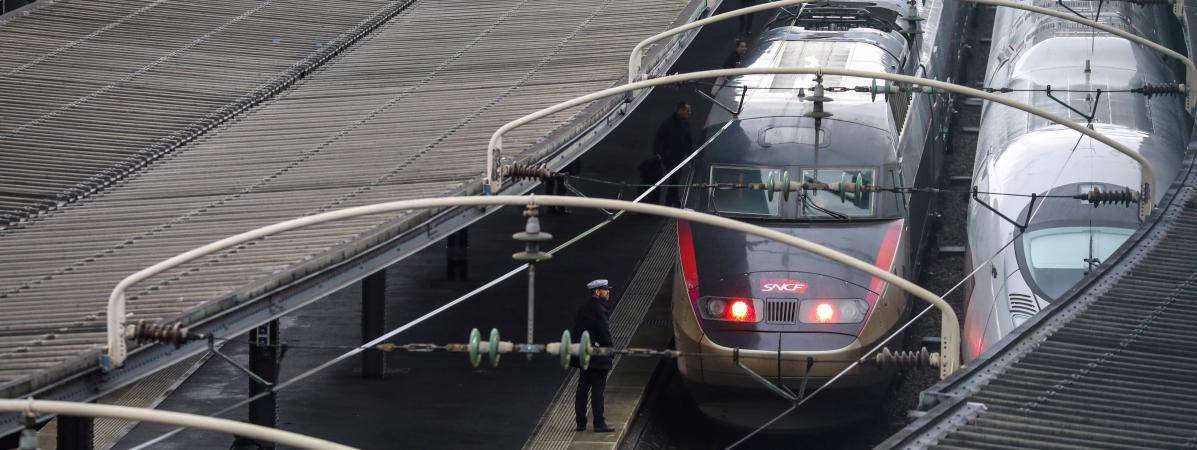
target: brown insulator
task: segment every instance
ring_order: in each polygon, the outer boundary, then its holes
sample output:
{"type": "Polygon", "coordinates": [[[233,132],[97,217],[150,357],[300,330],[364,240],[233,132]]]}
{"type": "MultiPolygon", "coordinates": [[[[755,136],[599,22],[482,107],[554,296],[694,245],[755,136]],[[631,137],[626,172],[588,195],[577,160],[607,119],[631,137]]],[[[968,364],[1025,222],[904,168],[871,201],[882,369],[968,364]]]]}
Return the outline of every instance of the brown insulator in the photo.
{"type": "Polygon", "coordinates": [[[901,351],[893,352],[888,348],[884,348],[874,356],[873,363],[884,369],[895,368],[924,368],[938,366],[938,355],[931,353],[924,347],[917,351],[901,351]]]}
{"type": "Polygon", "coordinates": [[[565,174],[552,171],[546,164],[533,165],[516,163],[512,163],[501,167],[501,174],[505,177],[514,180],[527,180],[532,179],[544,181],[563,178],[565,174]]]}
{"type": "Polygon", "coordinates": [[[1150,98],[1157,95],[1164,96],[1178,96],[1184,93],[1185,86],[1177,83],[1147,83],[1142,86],[1131,90],[1131,92],[1138,93],[1150,98]]]}
{"type": "Polygon", "coordinates": [[[157,343],[172,344],[178,347],[191,340],[201,338],[201,336],[191,333],[188,328],[176,322],[167,324],[159,323],[148,323],[144,321],[139,321],[134,329],[133,338],[140,343],[157,343]]]}
{"type": "Polygon", "coordinates": [[[1128,206],[1139,201],[1139,194],[1128,188],[1112,191],[1103,191],[1099,188],[1095,186],[1088,192],[1073,197],[1086,201],[1096,207],[1103,204],[1120,204],[1128,206]]]}

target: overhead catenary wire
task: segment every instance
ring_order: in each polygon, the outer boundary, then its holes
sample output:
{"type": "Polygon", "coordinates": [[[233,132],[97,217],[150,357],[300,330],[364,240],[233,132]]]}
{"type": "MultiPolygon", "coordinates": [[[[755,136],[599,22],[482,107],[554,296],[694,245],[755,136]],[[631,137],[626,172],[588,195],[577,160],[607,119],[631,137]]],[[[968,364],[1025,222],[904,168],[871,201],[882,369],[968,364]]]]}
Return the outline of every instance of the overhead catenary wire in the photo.
{"type": "MultiPolygon", "coordinates": [[[[433,310],[366,343],[349,350],[342,354],[276,385],[267,391],[240,401],[208,415],[217,417],[291,386],[344,360],[383,343],[419,324],[434,317],[492,287],[523,272],[529,265],[523,264],[433,310]]],[[[716,138],[730,127],[731,121],[713,133],[711,137],[675,166],[658,179],[658,184],[651,187],[632,200],[633,204],[641,202],[697,156],[716,138]]],[[[621,210],[547,252],[554,255],[605,227],[625,213],[621,210]]],[[[141,450],[168,439],[184,429],[177,428],[135,446],[130,450],[141,450]]]]}
{"type": "MultiPolygon", "coordinates": [[[[726,448],[729,450],[738,446],[763,430],[768,426],[791,412],[796,408],[828,387],[882,348],[891,340],[929,312],[931,308],[924,308],[916,315],[847,367],[843,369],[821,386],[799,401],[791,408],[783,412],[726,448]]],[[[974,269],[941,295],[945,298],[950,295],[981,270],[1001,255],[1024,234],[1025,230],[1016,229],[1013,236],[1002,246],[983,262],[976,265],[974,269]]],[[[1050,186],[1055,186],[1067,167],[1080,144],[1086,136],[1081,134],[1070,151],[1068,156],[1057,171],[1050,186]]],[[[1041,202],[1035,206],[1028,216],[1028,224],[1032,222],[1045,203],[1041,202]]]]}
{"type": "MultiPolygon", "coordinates": [[[[205,138],[139,170],[136,175],[90,197],[0,232],[0,324],[8,336],[0,345],[0,391],[16,397],[32,389],[58,389],[57,382],[100,366],[91,352],[103,341],[101,290],[152,261],[227,234],[229,229],[246,229],[312,211],[402,198],[468,194],[481,169],[473,155],[498,122],[533,104],[550,102],[617,82],[627,61],[611,51],[658,30],[686,13],[687,1],[627,0],[583,0],[564,9],[541,2],[504,0],[493,2],[418,2],[295,86],[238,119],[205,134],[205,138]],[[569,82],[547,90],[522,88],[546,80],[590,80],[608,76],[590,85],[569,82]],[[493,92],[471,91],[457,96],[442,86],[497,86],[493,92]],[[546,29],[545,33],[521,34],[531,23],[546,29]],[[638,10],[638,21],[627,21],[623,11],[638,10]],[[397,123],[409,124],[403,133],[393,133],[397,123]],[[586,70],[577,70],[576,60],[588,60],[586,70]],[[394,43],[420,41],[411,49],[394,43]]],[[[415,228],[448,217],[471,217],[473,210],[376,216],[261,240],[151,280],[131,296],[133,320],[160,321],[203,310],[204,318],[228,306],[253,304],[276,290],[268,287],[293,283],[311,273],[363,259],[381,235],[407,250],[425,237],[415,228]]],[[[522,133],[517,147],[533,152],[589,127],[607,107],[594,114],[564,114],[522,133]]],[[[201,4],[170,2],[159,6],[248,8],[264,2],[221,1],[201,4]]],[[[401,4],[388,1],[334,8],[330,14],[401,4]]],[[[27,48],[0,54],[0,66],[27,48]]],[[[91,4],[87,2],[56,2],[56,9],[91,4]]],[[[308,15],[299,18],[317,24],[330,21],[308,15]]],[[[0,422],[5,429],[16,424],[5,414],[0,422]]],[[[258,25],[250,31],[268,34],[269,28],[258,25]]],[[[83,381],[107,386],[110,379],[83,381]]],[[[119,0],[115,3],[142,4],[140,0],[119,0]]],[[[290,46],[289,32],[278,45],[290,46]]],[[[108,20],[98,13],[97,27],[108,20]]]]}
{"type": "MultiPolygon", "coordinates": [[[[887,343],[907,329],[931,310],[930,306],[923,309],[912,318],[848,366],[843,369],[814,391],[797,402],[790,408],[776,416],[744,437],[727,447],[728,450],[735,448],[760,432],[833,384],[839,379],[868,359],[872,355],[884,347],[887,343]]],[[[974,269],[941,295],[946,298],[962,286],[968,280],[998,257],[1004,253],[1006,249],[1020,238],[1025,232],[1016,230],[1015,235],[983,262],[977,265],[974,269]]],[[[1030,214],[1032,220],[1042,208],[1044,204],[1040,202],[1030,214]]],[[[1067,160],[1055,176],[1057,181],[1067,164],[1067,160]]],[[[1073,152],[1078,147],[1074,145],[1073,152]]]]}
{"type": "MultiPolygon", "coordinates": [[[[683,188],[728,190],[755,189],[750,183],[699,183],[665,184],[639,183],[619,182],[595,178],[572,175],[564,175],[564,179],[582,181],[629,188],[650,187],[649,186],[683,188]]],[[[967,195],[978,194],[1021,197],[1054,198],[1077,198],[1077,195],[1064,195],[1056,194],[1048,195],[999,192],[972,190],[958,190],[938,188],[902,187],[877,187],[877,191],[872,192],[934,194],[958,194],[967,195]]],[[[810,190],[831,190],[829,189],[811,188],[810,190]]]]}

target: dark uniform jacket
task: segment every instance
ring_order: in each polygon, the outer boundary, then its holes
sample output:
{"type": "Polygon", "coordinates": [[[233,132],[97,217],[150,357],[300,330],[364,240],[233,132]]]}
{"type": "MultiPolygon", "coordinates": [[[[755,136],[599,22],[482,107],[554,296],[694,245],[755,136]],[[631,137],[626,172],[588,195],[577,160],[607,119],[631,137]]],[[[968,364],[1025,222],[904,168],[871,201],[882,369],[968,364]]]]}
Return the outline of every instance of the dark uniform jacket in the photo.
{"type": "Polygon", "coordinates": [[[694,145],[689,120],[681,119],[675,114],[662,123],[657,132],[654,141],[654,153],[661,158],[661,163],[667,168],[671,169],[678,164],[693,151],[694,145]]]}
{"type": "MultiPolygon", "coordinates": [[[[574,342],[580,342],[582,331],[588,331],[593,346],[596,345],[609,348],[614,346],[609,327],[609,320],[610,316],[608,302],[594,297],[589,297],[580,307],[576,316],[574,328],[571,332],[574,342]]],[[[588,368],[598,370],[608,370],[612,368],[612,358],[608,356],[591,355],[588,368]]],[[[577,357],[572,357],[572,364],[576,367],[581,367],[577,357]]]]}

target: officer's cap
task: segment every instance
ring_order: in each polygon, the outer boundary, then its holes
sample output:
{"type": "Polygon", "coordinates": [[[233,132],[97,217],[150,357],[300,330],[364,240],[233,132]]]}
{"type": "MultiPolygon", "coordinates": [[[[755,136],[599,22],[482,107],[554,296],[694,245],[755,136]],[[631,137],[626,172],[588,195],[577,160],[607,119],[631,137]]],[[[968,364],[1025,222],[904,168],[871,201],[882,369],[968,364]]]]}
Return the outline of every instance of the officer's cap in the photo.
{"type": "Polygon", "coordinates": [[[598,279],[593,281],[592,281],[587,284],[587,288],[591,290],[600,289],[611,289],[607,279],[598,279]]]}

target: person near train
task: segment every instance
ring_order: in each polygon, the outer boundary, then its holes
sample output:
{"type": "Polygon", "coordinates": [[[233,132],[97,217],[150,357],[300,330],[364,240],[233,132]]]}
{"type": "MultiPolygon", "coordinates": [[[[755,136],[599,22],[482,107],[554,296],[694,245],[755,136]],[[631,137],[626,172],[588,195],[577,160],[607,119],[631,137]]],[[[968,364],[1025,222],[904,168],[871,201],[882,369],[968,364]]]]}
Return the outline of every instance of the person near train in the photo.
{"type": "MultiPolygon", "coordinates": [[[[575,403],[576,431],[584,431],[587,421],[587,401],[589,397],[593,421],[593,432],[611,432],[615,429],[609,426],[604,415],[604,396],[607,378],[614,363],[610,355],[592,355],[586,368],[581,367],[579,359],[575,356],[571,358],[572,365],[579,369],[575,403]]],[[[578,310],[572,332],[574,336],[581,336],[582,331],[588,332],[594,346],[612,348],[613,344],[609,325],[610,313],[610,285],[607,279],[598,279],[586,284],[591,294],[578,310]]]]}
{"type": "MultiPolygon", "coordinates": [[[[673,114],[660,125],[655,136],[653,146],[654,156],[661,169],[659,176],[663,176],[684,160],[695,149],[690,120],[692,109],[690,104],[684,101],[678,103],[673,114]]],[[[666,195],[665,206],[680,207],[678,182],[682,178],[675,172],[666,183],[670,185],[664,188],[666,195]]]]}

